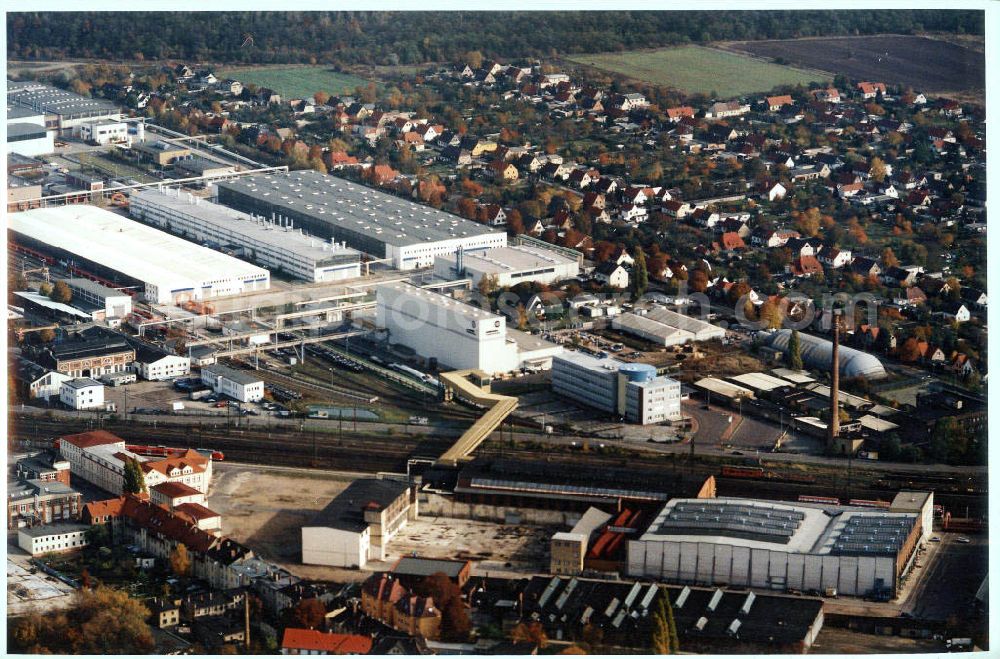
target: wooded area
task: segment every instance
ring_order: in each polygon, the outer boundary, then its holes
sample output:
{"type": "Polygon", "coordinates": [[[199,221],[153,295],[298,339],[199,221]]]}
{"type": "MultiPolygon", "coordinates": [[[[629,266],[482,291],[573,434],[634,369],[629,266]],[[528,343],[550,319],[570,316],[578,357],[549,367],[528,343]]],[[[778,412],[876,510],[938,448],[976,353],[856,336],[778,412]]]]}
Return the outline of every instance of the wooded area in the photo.
{"type": "Polygon", "coordinates": [[[505,60],[656,47],[723,40],[743,40],[886,33],[910,34],[923,31],[984,34],[984,16],[982,11],[900,10],[762,11],[466,12],[96,12],[85,13],[33,12],[7,14],[8,58],[30,59],[91,58],[136,60],[170,59],[240,63],[313,63],[394,65],[454,61],[470,50],[505,60]]]}

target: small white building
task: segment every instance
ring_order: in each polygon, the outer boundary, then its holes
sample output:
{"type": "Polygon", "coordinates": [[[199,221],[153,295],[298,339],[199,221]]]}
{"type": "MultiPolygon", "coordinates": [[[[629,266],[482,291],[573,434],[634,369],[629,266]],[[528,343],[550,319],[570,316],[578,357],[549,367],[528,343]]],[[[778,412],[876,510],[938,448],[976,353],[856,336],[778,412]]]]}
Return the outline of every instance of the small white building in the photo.
{"type": "Polygon", "coordinates": [[[629,284],[629,272],[622,266],[617,264],[612,261],[608,261],[597,267],[594,272],[594,279],[601,283],[605,284],[614,288],[623,289],[627,288],[629,284]]]}
{"type": "Polygon", "coordinates": [[[136,352],[136,358],[132,368],[145,380],[157,381],[175,378],[190,374],[190,358],[169,353],[165,351],[142,343],[133,342],[136,352]]]}
{"type": "Polygon", "coordinates": [[[82,140],[94,142],[102,146],[106,146],[112,144],[124,144],[129,145],[131,140],[128,130],[128,126],[125,122],[113,121],[100,121],[80,126],[80,136],[82,140]]]}
{"type": "Polygon", "coordinates": [[[256,402],[262,400],[264,395],[264,383],[262,379],[249,373],[218,364],[212,364],[201,369],[201,383],[208,385],[217,393],[223,394],[241,402],[256,402]]]}
{"type": "Polygon", "coordinates": [[[61,523],[18,529],[18,546],[33,557],[49,553],[64,552],[81,549],[89,544],[85,534],[91,525],[83,524],[69,524],[61,523]]]}
{"type": "Polygon", "coordinates": [[[39,398],[47,399],[60,396],[62,383],[74,378],[71,376],[48,369],[38,364],[22,358],[18,362],[16,370],[16,376],[27,389],[30,398],[34,399],[39,398]]]}
{"type": "Polygon", "coordinates": [[[418,516],[418,504],[407,482],[366,478],[354,481],[307,524],[302,527],[302,563],[307,564],[363,569],[369,560],[385,561],[387,544],[408,522],[418,516]]]}
{"type": "Polygon", "coordinates": [[[447,280],[464,277],[470,278],[474,287],[486,276],[494,277],[496,285],[500,287],[512,286],[526,281],[547,284],[577,277],[579,273],[579,259],[569,256],[567,252],[550,249],[539,246],[522,244],[485,250],[474,253],[457,253],[453,255],[435,257],[434,274],[447,280]]]}
{"type": "Polygon", "coordinates": [[[90,378],[74,378],[62,382],[60,386],[60,401],[75,410],[99,409],[104,408],[104,385],[97,381],[90,378]]]}

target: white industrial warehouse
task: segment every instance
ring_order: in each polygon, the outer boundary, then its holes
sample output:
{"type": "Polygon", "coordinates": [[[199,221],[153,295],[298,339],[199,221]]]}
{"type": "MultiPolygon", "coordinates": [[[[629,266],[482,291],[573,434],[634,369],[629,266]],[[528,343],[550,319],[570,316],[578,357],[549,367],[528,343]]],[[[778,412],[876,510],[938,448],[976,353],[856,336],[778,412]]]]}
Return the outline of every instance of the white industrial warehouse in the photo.
{"type": "Polygon", "coordinates": [[[6,153],[15,153],[29,157],[53,153],[54,149],[54,131],[50,131],[46,128],[44,112],[14,105],[7,105],[6,132],[6,153]]]}
{"type": "MultiPolygon", "coordinates": [[[[876,356],[853,348],[841,345],[838,351],[838,358],[840,375],[847,378],[862,377],[869,379],[879,379],[887,376],[884,366],[876,356]]],[[[832,341],[799,332],[800,352],[803,364],[811,368],[829,372],[832,365],[832,341]]],[[[787,354],[792,330],[782,329],[771,334],[768,340],[768,346],[773,350],[787,354]]]]}
{"type": "Polygon", "coordinates": [[[881,588],[894,593],[901,579],[913,565],[919,543],[924,536],[924,507],[933,507],[933,496],[924,496],[917,511],[911,503],[900,512],[800,503],[793,504],[737,498],[701,499],[674,499],[665,505],[644,535],[628,544],[628,575],[680,583],[806,591],[832,588],[843,594],[863,596],[881,588]]]}
{"type": "Polygon", "coordinates": [[[517,246],[500,247],[472,253],[459,252],[454,255],[438,256],[434,262],[435,275],[445,279],[471,278],[473,286],[478,286],[484,276],[495,277],[495,285],[502,287],[513,286],[522,282],[531,282],[546,284],[577,277],[579,273],[579,260],[550,249],[533,245],[515,245],[517,246]]]}
{"type": "Polygon", "coordinates": [[[130,197],[130,214],[135,218],[220,249],[232,249],[240,256],[256,262],[272,270],[280,269],[296,277],[312,282],[336,281],[361,277],[361,253],[345,245],[306,235],[292,221],[274,222],[267,218],[259,218],[200,198],[176,189],[150,189],[134,192],[130,197]]]}
{"type": "Polygon", "coordinates": [[[466,253],[507,246],[506,233],[495,231],[479,223],[339,178],[310,171],[295,171],[290,173],[249,176],[217,184],[218,202],[245,212],[275,220],[290,220],[311,234],[344,242],[349,246],[390,262],[394,268],[405,270],[433,266],[436,256],[453,254],[461,247],[466,253]]]}
{"type": "Polygon", "coordinates": [[[8,215],[8,226],[16,241],[76,262],[80,267],[91,268],[99,273],[110,272],[119,274],[144,286],[144,298],[152,303],[169,304],[268,289],[271,283],[268,270],[195,244],[97,207],[79,204],[29,210],[8,215]]]}
{"type": "Polygon", "coordinates": [[[546,362],[561,351],[560,347],[547,341],[518,339],[508,335],[505,317],[465,303],[442,294],[401,282],[379,286],[376,290],[376,324],[387,331],[389,343],[406,345],[422,357],[456,369],[476,369],[492,374],[510,372],[522,366],[546,362]]]}
{"type": "Polygon", "coordinates": [[[634,335],[659,345],[666,346],[678,345],[691,341],[704,341],[725,337],[725,329],[704,321],[696,319],[660,306],[654,306],[643,312],[622,314],[613,318],[612,327],[626,333],[634,335]]]}
{"type": "Polygon", "coordinates": [[[56,130],[59,136],[73,135],[79,136],[81,127],[102,120],[119,121],[122,117],[122,109],[109,101],[84,97],[72,92],[34,81],[16,81],[7,80],[7,102],[22,107],[44,114],[46,125],[56,130]]]}

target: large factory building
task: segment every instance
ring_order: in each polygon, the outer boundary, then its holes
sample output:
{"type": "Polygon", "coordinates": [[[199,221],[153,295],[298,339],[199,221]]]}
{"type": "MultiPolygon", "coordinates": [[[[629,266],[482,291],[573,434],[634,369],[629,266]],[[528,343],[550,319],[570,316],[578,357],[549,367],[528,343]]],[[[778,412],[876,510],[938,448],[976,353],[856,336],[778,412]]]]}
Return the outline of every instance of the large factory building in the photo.
{"type": "Polygon", "coordinates": [[[432,266],[437,256],[453,254],[460,248],[466,253],[506,246],[506,234],[461,217],[425,206],[339,178],[310,171],[296,171],[285,174],[249,176],[217,184],[218,202],[230,207],[275,221],[291,221],[309,233],[325,238],[344,242],[349,246],[390,262],[395,268],[405,270],[432,266]]]}
{"type": "Polygon", "coordinates": [[[735,498],[672,500],[664,506],[644,535],[628,544],[628,575],[693,585],[718,585],[780,590],[823,591],[834,589],[845,596],[894,595],[901,579],[911,568],[922,536],[923,514],[919,512],[896,512],[814,504],[774,502],[735,498]]]}
{"type": "Polygon", "coordinates": [[[256,262],[272,270],[281,270],[301,279],[311,282],[337,281],[361,276],[361,253],[344,245],[303,234],[301,229],[295,228],[291,221],[280,223],[252,216],[174,189],[157,190],[149,189],[132,193],[130,200],[130,212],[133,217],[213,247],[234,250],[237,255],[256,262]]]}
{"type": "Polygon", "coordinates": [[[476,369],[492,374],[512,371],[519,366],[519,352],[517,342],[507,337],[505,317],[464,303],[444,295],[404,283],[382,285],[376,289],[377,326],[387,329],[390,343],[406,345],[423,357],[457,369],[476,369]]]}
{"type": "Polygon", "coordinates": [[[59,207],[34,209],[9,215],[8,227],[15,241],[33,249],[45,252],[121,284],[143,286],[146,301],[158,304],[174,304],[270,288],[270,276],[267,270],[184,240],[103,209],[87,205],[68,205],[59,207]]]}
{"type": "Polygon", "coordinates": [[[626,363],[610,358],[598,358],[579,352],[567,352],[553,358],[552,377],[553,391],[590,407],[622,417],[631,423],[652,424],[680,418],[680,382],[667,377],[657,376],[656,368],[648,364],[626,363]]]}
{"type": "Polygon", "coordinates": [[[122,118],[121,108],[109,101],[84,97],[69,91],[33,81],[24,81],[16,82],[7,80],[7,102],[43,114],[46,128],[53,130],[60,136],[80,136],[82,126],[105,120],[118,121],[122,118]]]}

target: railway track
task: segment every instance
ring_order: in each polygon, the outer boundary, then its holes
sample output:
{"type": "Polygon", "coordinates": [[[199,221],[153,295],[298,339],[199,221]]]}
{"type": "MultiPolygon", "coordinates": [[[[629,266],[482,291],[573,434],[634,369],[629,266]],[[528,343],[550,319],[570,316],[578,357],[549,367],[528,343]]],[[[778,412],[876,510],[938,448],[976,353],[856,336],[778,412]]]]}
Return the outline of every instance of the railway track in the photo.
{"type": "MultiPolygon", "coordinates": [[[[372,473],[379,471],[405,472],[409,457],[439,457],[453,444],[453,438],[368,436],[351,433],[341,437],[318,431],[234,429],[220,423],[177,426],[159,422],[155,425],[131,422],[105,425],[105,429],[133,443],[154,443],[210,448],[223,451],[227,459],[255,464],[321,468],[372,473]]],[[[504,457],[531,462],[552,462],[571,470],[575,466],[625,467],[641,475],[668,478],[670,474],[688,474],[706,477],[715,475],[719,495],[791,500],[801,495],[890,500],[898,490],[879,486],[876,480],[858,475],[849,483],[843,477],[814,483],[791,482],[780,479],[754,479],[723,477],[718,462],[699,460],[691,463],[687,457],[679,454],[644,455],[635,453],[624,455],[603,455],[599,453],[553,452],[552,447],[538,448],[511,446],[505,442],[486,442],[477,453],[488,456],[502,453],[504,457]]],[[[13,418],[9,435],[12,439],[51,440],[58,436],[92,429],[89,423],[35,418],[13,418]]],[[[935,501],[956,514],[975,517],[986,515],[986,494],[936,490],[935,501]]]]}

